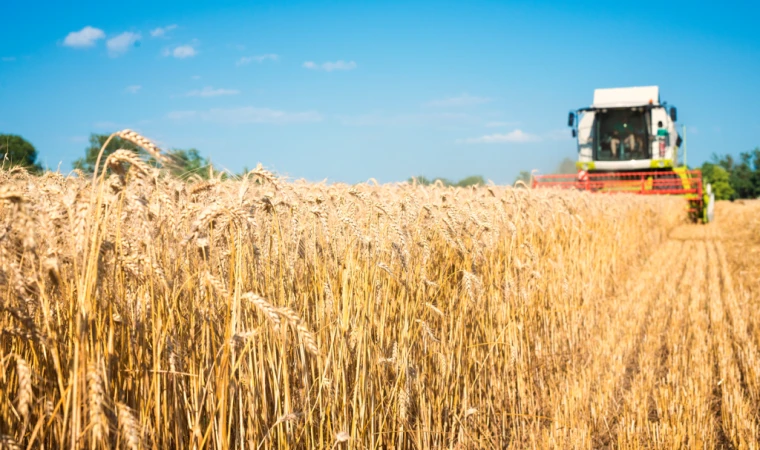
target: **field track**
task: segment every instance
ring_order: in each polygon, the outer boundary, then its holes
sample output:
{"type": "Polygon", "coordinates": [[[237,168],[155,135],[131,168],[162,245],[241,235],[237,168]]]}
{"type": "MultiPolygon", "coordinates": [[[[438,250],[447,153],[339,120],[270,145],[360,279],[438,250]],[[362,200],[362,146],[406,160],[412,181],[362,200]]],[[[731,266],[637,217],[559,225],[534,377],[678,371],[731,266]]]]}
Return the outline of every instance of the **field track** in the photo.
{"type": "MultiPolygon", "coordinates": [[[[745,259],[760,249],[760,236],[750,234],[759,230],[760,208],[757,201],[748,206],[723,203],[717,209],[725,214],[720,222],[708,225],[682,225],[672,230],[666,242],[640,267],[633,269],[624,289],[606,305],[611,307],[604,311],[593,311],[597,322],[590,334],[592,340],[586,364],[568,377],[566,394],[555,400],[559,406],[553,418],[557,425],[574,422],[571,435],[548,437],[544,444],[584,441],[583,436],[590,437],[592,447],[647,448],[759,448],[758,412],[760,407],[757,314],[751,304],[758,304],[743,287],[738,293],[733,274],[735,268],[751,266],[745,259]],[[591,392],[590,397],[580,398],[572,396],[577,392],[591,392]],[[579,427],[578,417],[586,418],[579,427]]],[[[738,275],[754,283],[746,269],[738,275]]]]}

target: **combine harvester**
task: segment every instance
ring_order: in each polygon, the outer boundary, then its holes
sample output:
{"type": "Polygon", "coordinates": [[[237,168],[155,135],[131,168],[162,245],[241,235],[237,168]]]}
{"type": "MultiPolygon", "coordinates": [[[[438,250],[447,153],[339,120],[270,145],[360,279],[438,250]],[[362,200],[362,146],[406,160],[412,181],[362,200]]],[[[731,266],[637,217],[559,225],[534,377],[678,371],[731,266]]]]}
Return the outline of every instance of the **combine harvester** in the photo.
{"type": "Polygon", "coordinates": [[[710,222],[713,218],[714,197],[709,184],[704,187],[701,171],[678,166],[678,151],[682,141],[676,130],[677,109],[660,102],[658,86],[596,89],[592,106],[569,113],[568,124],[572,129],[572,135],[577,138],[578,149],[577,174],[534,175],[531,183],[533,188],[560,188],[584,190],[602,193],[628,193],[646,195],[678,195],[687,199],[689,216],[695,221],[710,222]]]}

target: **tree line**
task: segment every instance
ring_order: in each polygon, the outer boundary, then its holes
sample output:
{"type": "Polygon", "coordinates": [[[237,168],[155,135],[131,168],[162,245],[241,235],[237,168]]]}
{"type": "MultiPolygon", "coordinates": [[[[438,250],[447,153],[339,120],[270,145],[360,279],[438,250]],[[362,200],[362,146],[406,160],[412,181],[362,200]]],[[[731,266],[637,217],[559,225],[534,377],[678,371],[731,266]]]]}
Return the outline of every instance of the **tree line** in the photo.
{"type": "MultiPolygon", "coordinates": [[[[436,178],[430,179],[424,176],[411,177],[408,182],[415,182],[419,184],[426,185],[434,184],[439,181],[445,186],[449,186],[466,187],[476,185],[485,185],[486,182],[483,176],[477,175],[472,175],[457,181],[450,180],[445,178],[436,178]]],[[[554,173],[565,174],[573,174],[577,172],[575,161],[566,157],[559,164],[554,173]]],[[[522,182],[529,186],[531,181],[531,172],[522,170],[516,177],[513,183],[522,182]]]]}
{"type": "Polygon", "coordinates": [[[760,146],[753,150],[740,153],[738,159],[731,155],[712,155],[711,161],[703,163],[701,167],[704,179],[710,183],[717,199],[725,199],[729,200],[751,198],[760,198],[760,146]]]}
{"type": "Polygon", "coordinates": [[[424,176],[418,176],[412,177],[407,180],[408,182],[423,185],[432,185],[437,183],[441,183],[445,186],[466,187],[472,186],[485,185],[486,181],[483,176],[477,175],[473,175],[464,178],[458,181],[454,181],[446,178],[438,177],[431,179],[424,176]]]}
{"type": "MultiPolygon", "coordinates": [[[[713,154],[711,160],[702,164],[701,169],[705,181],[710,183],[717,199],[722,200],[730,200],[760,197],[760,146],[753,150],[740,153],[737,159],[731,154],[713,154]]],[[[42,173],[44,169],[37,160],[38,152],[32,144],[19,135],[9,134],[0,134],[0,153],[3,168],[21,167],[32,173],[42,173]]],[[[194,174],[204,178],[208,177],[211,164],[208,158],[204,158],[196,148],[188,149],[170,149],[167,154],[173,163],[168,169],[178,177],[188,177],[194,174]]],[[[84,149],[84,156],[74,161],[73,168],[92,175],[98,154],[110,135],[92,133],[89,138],[88,146],[84,149]]],[[[485,178],[477,174],[457,181],[442,178],[412,177],[407,181],[425,185],[434,184],[439,182],[446,186],[466,187],[486,184],[485,178]]],[[[147,161],[152,162],[150,155],[132,143],[115,136],[103,151],[103,160],[118,149],[133,151],[147,161]]],[[[575,162],[569,158],[565,158],[559,163],[556,173],[575,173],[575,162]]],[[[521,171],[515,181],[530,182],[530,172],[521,171]]]]}
{"type": "MultiPolygon", "coordinates": [[[[0,153],[3,168],[20,167],[31,173],[40,174],[45,170],[37,160],[38,153],[32,144],[19,135],[7,134],[0,134],[0,153]]],[[[208,158],[204,158],[198,149],[193,148],[188,149],[172,149],[167,152],[168,156],[172,163],[168,169],[177,177],[188,177],[194,174],[204,178],[208,177],[211,164],[208,158]]],[[[95,164],[101,149],[111,135],[92,133],[89,138],[88,145],[84,151],[84,155],[73,162],[72,168],[80,170],[87,174],[92,174],[95,168],[95,164]]],[[[104,150],[101,159],[101,164],[106,158],[117,150],[122,149],[135,152],[148,163],[155,163],[148,153],[134,144],[118,137],[113,137],[104,150]]]]}

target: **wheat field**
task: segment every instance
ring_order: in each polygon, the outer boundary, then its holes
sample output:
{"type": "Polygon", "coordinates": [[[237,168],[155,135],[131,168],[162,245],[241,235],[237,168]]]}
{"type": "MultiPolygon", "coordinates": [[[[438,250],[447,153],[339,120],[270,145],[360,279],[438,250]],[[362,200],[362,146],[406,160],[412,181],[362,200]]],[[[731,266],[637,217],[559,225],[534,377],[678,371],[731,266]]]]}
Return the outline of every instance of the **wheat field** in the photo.
{"type": "Polygon", "coordinates": [[[686,225],[683,200],[668,197],[618,196],[494,186],[472,188],[366,183],[352,186],[284,180],[260,167],[240,178],[176,179],[123,151],[102,160],[110,175],[93,178],[49,172],[39,178],[18,170],[0,172],[0,444],[3,448],[372,449],[601,448],[758,448],[760,439],[760,326],[760,202],[718,203],[715,224],[686,225]]]}

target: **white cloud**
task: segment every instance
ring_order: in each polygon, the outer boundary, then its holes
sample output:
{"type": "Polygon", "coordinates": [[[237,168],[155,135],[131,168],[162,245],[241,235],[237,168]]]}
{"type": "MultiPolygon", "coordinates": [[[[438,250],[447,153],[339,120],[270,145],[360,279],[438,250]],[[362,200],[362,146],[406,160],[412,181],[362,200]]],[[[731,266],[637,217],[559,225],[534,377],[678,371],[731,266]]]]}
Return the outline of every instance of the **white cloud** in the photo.
{"type": "Polygon", "coordinates": [[[357,68],[357,64],[353,61],[345,62],[347,61],[339,60],[334,62],[325,62],[321,64],[318,64],[312,61],[308,61],[304,62],[302,66],[307,69],[314,70],[323,70],[328,72],[340,70],[353,70],[357,68]]]}
{"type": "Polygon", "coordinates": [[[138,41],[142,38],[139,33],[128,32],[124,32],[110,39],[105,43],[110,56],[114,57],[123,54],[138,41]]]}
{"type": "Polygon", "coordinates": [[[158,27],[150,31],[150,33],[151,37],[156,38],[165,36],[166,33],[177,28],[177,24],[173,24],[165,27],[158,27]]]}
{"type": "Polygon", "coordinates": [[[183,59],[195,56],[198,53],[192,45],[184,45],[174,48],[170,53],[173,57],[179,59],[183,59]]]}
{"type": "Polygon", "coordinates": [[[517,143],[534,142],[542,140],[539,136],[526,133],[519,129],[516,129],[508,133],[500,134],[498,133],[474,138],[470,138],[456,141],[459,143],[474,144],[507,143],[517,143]]]}
{"type": "Polygon", "coordinates": [[[465,93],[456,97],[452,97],[444,99],[436,100],[427,103],[425,106],[446,108],[451,107],[460,107],[477,105],[487,103],[493,100],[490,98],[473,96],[465,93]]]}
{"type": "Polygon", "coordinates": [[[131,94],[135,94],[139,92],[141,90],[142,86],[140,85],[129,85],[131,86],[127,86],[125,90],[129,93],[131,94]]]}
{"type": "Polygon", "coordinates": [[[216,89],[210,86],[207,86],[199,90],[192,90],[185,95],[188,97],[213,97],[227,95],[236,95],[240,93],[240,90],[218,88],[216,89]]]}
{"type": "Polygon", "coordinates": [[[198,119],[203,121],[212,122],[228,125],[255,124],[259,123],[278,124],[297,123],[318,122],[324,119],[322,115],[316,112],[311,111],[305,112],[289,112],[264,108],[252,107],[247,107],[229,108],[223,109],[217,108],[204,111],[175,111],[171,112],[166,116],[170,119],[175,120],[198,119]]]}
{"type": "Polygon", "coordinates": [[[335,70],[351,70],[356,69],[357,65],[354,61],[346,62],[340,60],[335,62],[326,62],[322,64],[322,69],[329,72],[335,70]]]}
{"type": "Polygon", "coordinates": [[[265,54],[263,55],[241,57],[236,63],[237,66],[247,65],[253,62],[261,63],[267,60],[278,61],[280,56],[276,54],[265,54]]]}
{"type": "Polygon", "coordinates": [[[4,57],[0,58],[2,61],[3,62],[12,62],[16,60],[16,57],[11,56],[9,57],[4,57]]]}
{"type": "Polygon", "coordinates": [[[100,29],[89,26],[85,26],[82,30],[69,33],[64,40],[63,45],[69,47],[80,48],[93,47],[97,41],[105,38],[105,33],[100,29]]]}

